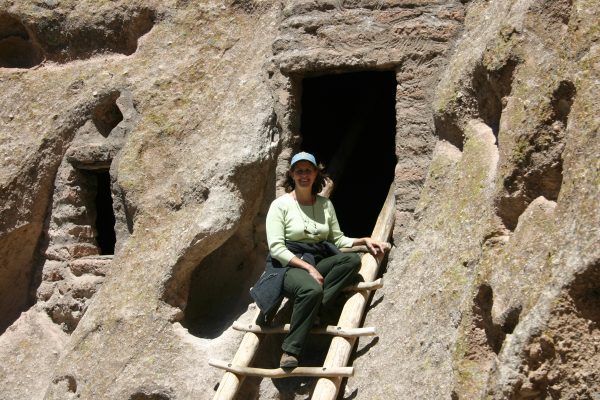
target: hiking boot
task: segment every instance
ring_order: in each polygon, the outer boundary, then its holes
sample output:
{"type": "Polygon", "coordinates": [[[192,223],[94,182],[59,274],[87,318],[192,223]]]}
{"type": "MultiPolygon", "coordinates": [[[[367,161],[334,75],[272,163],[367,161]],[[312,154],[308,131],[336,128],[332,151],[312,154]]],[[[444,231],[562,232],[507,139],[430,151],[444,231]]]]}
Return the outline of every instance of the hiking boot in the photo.
{"type": "Polygon", "coordinates": [[[298,366],[298,361],[297,357],[291,354],[284,352],[282,355],[280,362],[280,367],[283,368],[294,368],[298,366]]]}

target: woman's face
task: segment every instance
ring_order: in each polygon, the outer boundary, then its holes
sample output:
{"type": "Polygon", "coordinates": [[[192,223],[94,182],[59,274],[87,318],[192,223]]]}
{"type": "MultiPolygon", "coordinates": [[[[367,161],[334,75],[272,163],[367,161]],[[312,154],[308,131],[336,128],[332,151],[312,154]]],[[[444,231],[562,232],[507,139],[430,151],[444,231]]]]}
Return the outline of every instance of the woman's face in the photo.
{"type": "Polygon", "coordinates": [[[300,161],[293,165],[292,172],[292,177],[294,181],[296,187],[313,189],[311,188],[317,176],[318,171],[316,167],[311,163],[307,161],[300,161]]]}

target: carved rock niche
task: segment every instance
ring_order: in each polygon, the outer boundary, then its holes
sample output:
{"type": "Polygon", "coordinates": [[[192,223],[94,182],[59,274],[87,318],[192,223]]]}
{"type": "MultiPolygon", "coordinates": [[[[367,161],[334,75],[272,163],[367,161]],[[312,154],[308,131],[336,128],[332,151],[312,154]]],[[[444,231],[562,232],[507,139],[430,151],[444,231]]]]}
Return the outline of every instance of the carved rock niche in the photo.
{"type": "Polygon", "coordinates": [[[42,268],[41,283],[37,291],[38,301],[56,324],[60,324],[64,331],[72,332],[85,312],[89,301],[102,283],[111,263],[115,248],[119,246],[116,232],[128,231],[126,224],[127,216],[119,215],[126,209],[120,204],[114,204],[119,199],[116,175],[111,170],[111,163],[117,157],[136,114],[128,94],[115,91],[101,97],[92,111],[90,119],[78,130],[57,172],[51,208],[47,221],[47,228],[43,256],[45,260],[42,268]]]}

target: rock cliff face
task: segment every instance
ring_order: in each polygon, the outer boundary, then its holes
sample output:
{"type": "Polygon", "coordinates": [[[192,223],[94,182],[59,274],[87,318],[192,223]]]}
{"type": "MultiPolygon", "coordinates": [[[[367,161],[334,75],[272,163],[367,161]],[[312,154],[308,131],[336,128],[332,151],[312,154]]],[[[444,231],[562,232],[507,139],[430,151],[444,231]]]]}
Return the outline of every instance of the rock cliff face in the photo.
{"type": "MultiPolygon", "coordinates": [[[[395,145],[361,146],[347,164],[368,165],[388,149],[397,160],[388,172],[397,201],[392,250],[384,272],[385,286],[374,294],[364,325],[377,327],[378,337],[360,340],[352,361],[357,372],[342,385],[340,398],[467,399],[593,398],[600,396],[600,156],[600,115],[596,93],[600,92],[600,4],[594,0],[304,0],[146,1],[0,0],[0,344],[0,392],[5,399],[211,399],[222,372],[206,365],[209,358],[231,359],[242,336],[230,324],[254,314],[247,291],[262,271],[265,252],[264,216],[293,151],[312,143],[304,117],[311,109],[307,79],[368,71],[390,71],[395,77],[395,145]]],[[[311,379],[277,381],[248,379],[239,398],[305,398],[315,384],[311,379]]],[[[256,361],[270,367],[279,356],[275,342],[256,361]]],[[[363,131],[372,111],[358,110],[352,116],[363,131]]]]}

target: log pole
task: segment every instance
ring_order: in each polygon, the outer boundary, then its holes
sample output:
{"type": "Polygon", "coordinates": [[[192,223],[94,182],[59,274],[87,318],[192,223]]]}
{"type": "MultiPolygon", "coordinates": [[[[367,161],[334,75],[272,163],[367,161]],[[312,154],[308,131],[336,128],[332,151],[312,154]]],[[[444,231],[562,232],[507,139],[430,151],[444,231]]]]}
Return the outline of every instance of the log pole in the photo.
{"type": "MultiPolygon", "coordinates": [[[[341,313],[338,324],[347,327],[358,327],[360,323],[371,292],[356,292],[346,303],[341,313]]],[[[395,198],[392,184],[381,212],[376,223],[372,236],[375,240],[388,241],[392,231],[395,213],[395,198]]],[[[329,368],[347,365],[356,339],[355,337],[334,337],[332,341],[323,366],[329,368]]],[[[342,378],[337,377],[333,378],[319,378],[312,395],[312,400],[335,400],[341,383],[342,378]]],[[[377,258],[367,253],[362,258],[361,274],[366,281],[373,281],[377,276],[383,256],[379,254],[377,258]]]]}
{"type": "MultiPolygon", "coordinates": [[[[243,366],[249,366],[255,355],[260,343],[260,337],[255,333],[251,332],[247,332],[244,336],[240,345],[232,361],[232,365],[243,366]]],[[[237,375],[233,372],[227,371],[224,375],[220,382],[214,397],[213,400],[220,400],[233,399],[246,376],[242,375],[237,375]]],[[[257,312],[254,319],[255,321],[258,316],[259,312],[257,312]]]]}

